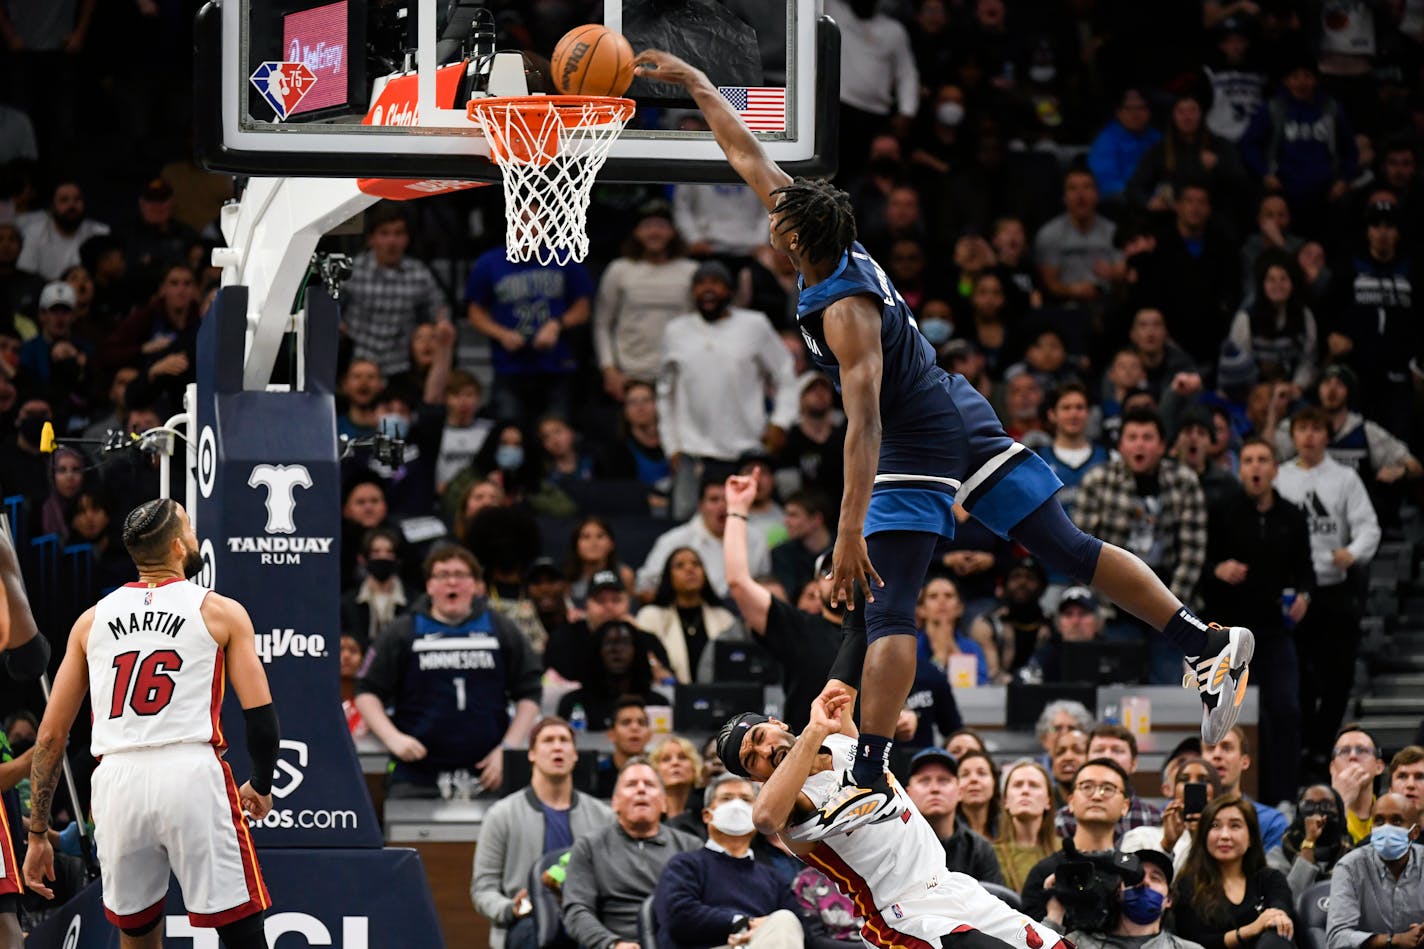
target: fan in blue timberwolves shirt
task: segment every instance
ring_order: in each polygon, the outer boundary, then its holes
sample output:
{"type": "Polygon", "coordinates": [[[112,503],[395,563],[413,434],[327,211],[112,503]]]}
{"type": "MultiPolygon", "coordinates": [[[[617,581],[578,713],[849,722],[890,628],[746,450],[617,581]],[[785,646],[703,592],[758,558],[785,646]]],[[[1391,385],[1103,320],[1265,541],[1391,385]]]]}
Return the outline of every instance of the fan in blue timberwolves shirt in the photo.
{"type": "Polygon", "coordinates": [[[1237,718],[1255,638],[1248,629],[1207,627],[1137,556],[1081,532],[1053,498],[1061,484],[1040,457],[1006,435],[989,403],[961,376],[940,370],[907,305],[879,266],[858,242],[849,196],[824,181],[791,178],[775,164],[703,73],[665,52],[648,50],[638,58],[637,73],[685,86],[702,111],[727,159],[768,208],[771,246],[787,254],[799,271],[801,288],[797,319],[811,357],[841,390],[847,419],[843,501],[831,572],[835,601],[847,602],[856,583],[865,591],[866,647],[858,756],[851,776],[858,793],[878,794],[881,808],[895,809],[884,774],[897,716],[912,685],[916,665],[915,604],[926,569],[942,542],[954,534],[954,501],[1000,535],[1020,543],[1051,568],[1087,584],[1158,629],[1183,650],[1189,669],[1183,686],[1198,688],[1203,703],[1202,740],[1215,744],[1237,718]]]}

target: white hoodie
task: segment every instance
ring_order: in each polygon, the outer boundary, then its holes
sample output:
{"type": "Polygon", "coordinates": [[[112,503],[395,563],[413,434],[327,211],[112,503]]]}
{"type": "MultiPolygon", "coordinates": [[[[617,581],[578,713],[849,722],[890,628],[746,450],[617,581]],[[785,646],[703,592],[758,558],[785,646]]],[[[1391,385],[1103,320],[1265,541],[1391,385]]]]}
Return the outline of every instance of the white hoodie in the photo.
{"type": "Polygon", "coordinates": [[[1323,587],[1345,582],[1346,573],[1334,564],[1332,555],[1335,550],[1344,547],[1348,548],[1358,564],[1364,565],[1372,559],[1379,545],[1381,534],[1376,515],[1362,480],[1356,472],[1326,456],[1321,463],[1311,468],[1304,467],[1298,457],[1282,465],[1274,485],[1281,496],[1303,508],[1310,527],[1312,559],[1317,581],[1323,587]]]}

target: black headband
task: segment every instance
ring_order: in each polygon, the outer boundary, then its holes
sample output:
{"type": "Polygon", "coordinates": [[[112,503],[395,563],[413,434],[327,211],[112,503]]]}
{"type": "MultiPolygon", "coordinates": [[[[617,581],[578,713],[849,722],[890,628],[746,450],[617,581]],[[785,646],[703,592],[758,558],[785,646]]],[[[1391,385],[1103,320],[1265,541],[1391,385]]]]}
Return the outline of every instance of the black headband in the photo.
{"type": "Polygon", "coordinates": [[[718,734],[716,742],[717,753],[728,772],[743,778],[751,778],[741,763],[740,751],[744,738],[751,728],[770,721],[768,717],[762,714],[753,712],[744,712],[734,716],[724,724],[718,734]]]}

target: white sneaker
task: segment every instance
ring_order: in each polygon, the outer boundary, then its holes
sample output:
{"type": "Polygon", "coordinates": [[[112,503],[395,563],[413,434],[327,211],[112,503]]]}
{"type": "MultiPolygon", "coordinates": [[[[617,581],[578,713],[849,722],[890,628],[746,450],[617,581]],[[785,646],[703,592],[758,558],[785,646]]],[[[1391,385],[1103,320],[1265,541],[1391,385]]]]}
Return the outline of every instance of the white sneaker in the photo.
{"type": "Polygon", "coordinates": [[[1201,730],[1202,742],[1206,745],[1213,745],[1219,742],[1237,721],[1249,675],[1249,664],[1254,652],[1254,633],[1243,627],[1225,628],[1211,624],[1214,630],[1226,632],[1227,641],[1223,648],[1212,656],[1187,659],[1183,688],[1197,688],[1204,707],[1201,730]]]}

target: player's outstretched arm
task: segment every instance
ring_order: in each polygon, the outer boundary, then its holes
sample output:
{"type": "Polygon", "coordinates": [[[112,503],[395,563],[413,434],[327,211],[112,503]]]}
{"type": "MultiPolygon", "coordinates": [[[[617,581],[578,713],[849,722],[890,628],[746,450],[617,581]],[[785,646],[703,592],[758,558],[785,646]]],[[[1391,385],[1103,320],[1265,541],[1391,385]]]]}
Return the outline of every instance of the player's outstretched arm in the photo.
{"type": "Polygon", "coordinates": [[[810,721],[759,792],[753,805],[753,821],[758,830],[768,835],[781,833],[788,825],[798,805],[804,810],[813,810],[812,802],[800,791],[807,777],[811,773],[816,759],[826,738],[840,731],[842,710],[852,702],[848,692],[828,688],[812,703],[810,721]]]}
{"type": "Polygon", "coordinates": [[[859,581],[868,601],[873,601],[875,589],[884,585],[869,561],[863,531],[878,463],[882,431],[879,407],[883,360],[880,336],[882,321],[881,308],[867,296],[852,296],[837,301],[825,310],[823,325],[826,339],[839,365],[843,401],[847,422],[844,456],[844,491],[832,563],[832,602],[852,604],[852,582],[859,581]]]}
{"type": "Polygon", "coordinates": [[[728,516],[723,536],[723,549],[725,573],[729,591],[749,629],[759,637],[765,634],[772,596],[768,591],[754,580],[749,567],[747,536],[748,523],[746,519],[756,492],[755,476],[733,475],[727,479],[725,487],[728,516]]]}
{"type": "Polygon", "coordinates": [[[29,847],[24,866],[24,875],[28,885],[47,899],[53,899],[53,893],[43,881],[54,879],[53,855],[48,836],[54,792],[62,770],[68,734],[89,687],[88,670],[85,648],[92,626],[95,611],[92,606],[76,622],[70,634],[65,656],[57,673],[37,735],[31,766],[31,804],[26,826],[29,837],[29,847]]]}
{"type": "Polygon", "coordinates": [[[767,156],[756,138],[704,73],[677,57],[659,50],[646,50],[638,56],[635,66],[637,76],[685,86],[706,119],[714,137],[735,170],[753,190],[769,211],[775,207],[773,191],[792,182],[792,178],[767,156]]]}
{"type": "Polygon", "coordinates": [[[271,784],[280,745],[280,727],[265,671],[255,648],[255,633],[249,614],[239,602],[217,594],[211,594],[205,598],[202,609],[204,621],[224,650],[228,678],[243,710],[247,750],[252,766],[251,778],[238,790],[243,810],[254,819],[260,820],[272,809],[271,784]]]}

